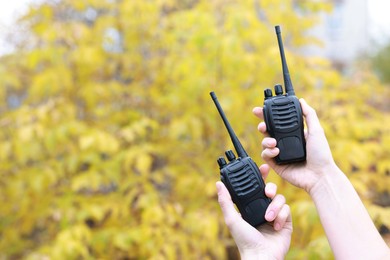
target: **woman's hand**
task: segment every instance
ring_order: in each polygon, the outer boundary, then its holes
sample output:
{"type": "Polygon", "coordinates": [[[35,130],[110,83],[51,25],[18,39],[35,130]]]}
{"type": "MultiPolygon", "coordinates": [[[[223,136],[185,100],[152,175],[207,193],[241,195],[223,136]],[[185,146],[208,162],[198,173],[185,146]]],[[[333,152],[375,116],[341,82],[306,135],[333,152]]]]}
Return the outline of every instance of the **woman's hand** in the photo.
{"type": "MultiPolygon", "coordinates": [[[[265,137],[262,142],[263,151],[262,153],[262,157],[276,172],[279,175],[284,179],[296,186],[305,189],[309,194],[314,186],[321,183],[322,177],[335,171],[336,166],[334,161],[326,138],[316,113],[314,109],[307,104],[303,99],[300,99],[301,106],[308,130],[305,133],[307,156],[306,162],[283,165],[279,165],[275,163],[274,158],[279,154],[279,150],[276,146],[276,140],[268,136],[265,123],[261,122],[258,126],[258,130],[265,135],[265,137]]],[[[261,119],[263,119],[263,109],[260,107],[255,107],[252,112],[261,119]]]]}
{"type": "MultiPolygon", "coordinates": [[[[273,200],[268,207],[266,213],[265,218],[268,222],[261,225],[256,229],[245,221],[236,210],[227,189],[223,183],[219,181],[216,183],[218,194],[218,200],[224,216],[225,222],[229,229],[237,245],[242,259],[283,259],[289,249],[292,231],[292,220],[289,206],[285,202],[284,196],[276,193],[277,189],[276,185],[272,183],[268,183],[265,188],[265,195],[273,200]]],[[[263,176],[267,176],[270,168],[267,164],[260,166],[260,171],[263,176]]]]}

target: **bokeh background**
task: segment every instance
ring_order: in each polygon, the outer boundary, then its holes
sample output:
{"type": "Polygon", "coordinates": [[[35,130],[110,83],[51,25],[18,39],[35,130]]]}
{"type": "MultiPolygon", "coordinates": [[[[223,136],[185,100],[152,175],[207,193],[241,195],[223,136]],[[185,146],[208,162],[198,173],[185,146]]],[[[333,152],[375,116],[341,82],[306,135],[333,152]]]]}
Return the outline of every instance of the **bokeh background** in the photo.
{"type": "MultiPolygon", "coordinates": [[[[283,81],[274,25],[281,24],[288,63],[297,95],[306,99],[317,111],[329,140],[336,162],[349,178],[361,197],[382,236],[390,245],[390,106],[389,65],[390,49],[384,40],[376,41],[366,24],[349,23],[343,11],[349,1],[305,0],[301,1],[283,0],[121,0],[48,0],[26,6],[22,15],[2,35],[4,44],[0,61],[0,238],[0,259],[239,259],[238,251],[226,228],[217,202],[215,182],[220,178],[216,158],[233,147],[209,95],[209,91],[215,91],[232,125],[251,157],[261,165],[261,134],[257,132],[258,119],[251,114],[252,108],[263,104],[263,90],[283,81]],[[354,43],[356,38],[341,38],[347,30],[368,39],[365,46],[343,45],[347,41],[354,43]]],[[[334,259],[313,204],[306,193],[285,182],[272,172],[267,180],[276,183],[292,208],[294,231],[288,259],[334,259]]]]}

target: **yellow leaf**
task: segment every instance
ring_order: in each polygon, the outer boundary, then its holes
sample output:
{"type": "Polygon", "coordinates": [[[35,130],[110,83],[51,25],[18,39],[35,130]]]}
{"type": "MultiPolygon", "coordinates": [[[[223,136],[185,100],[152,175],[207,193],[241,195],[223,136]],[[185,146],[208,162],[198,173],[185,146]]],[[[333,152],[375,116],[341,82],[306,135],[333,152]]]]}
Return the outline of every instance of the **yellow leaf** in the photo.
{"type": "Polygon", "coordinates": [[[141,174],[147,174],[150,172],[152,163],[153,161],[152,157],[149,154],[145,153],[141,153],[143,154],[139,154],[136,160],[136,167],[141,174]]]}

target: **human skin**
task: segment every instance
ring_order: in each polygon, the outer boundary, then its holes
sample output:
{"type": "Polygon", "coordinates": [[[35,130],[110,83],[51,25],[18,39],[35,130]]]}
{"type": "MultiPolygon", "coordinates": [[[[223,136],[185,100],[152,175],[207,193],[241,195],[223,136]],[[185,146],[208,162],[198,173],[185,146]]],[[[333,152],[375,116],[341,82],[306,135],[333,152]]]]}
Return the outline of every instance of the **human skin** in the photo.
{"type": "MultiPolygon", "coordinates": [[[[269,166],[274,169],[277,174],[292,184],[307,191],[315,203],[321,221],[329,242],[336,259],[390,259],[390,250],[380,235],[372,221],[367,211],[354,188],[343,172],[339,169],[334,160],[323,129],[321,126],[315,110],[311,107],[302,99],[300,99],[301,106],[307,127],[307,132],[305,132],[307,156],[306,162],[286,165],[279,165],[275,163],[274,158],[279,154],[279,150],[276,146],[276,140],[268,136],[265,123],[261,122],[258,126],[258,130],[265,136],[262,142],[262,157],[269,166]]],[[[263,120],[263,111],[261,107],[255,107],[252,112],[258,117],[263,120]]]]}
{"type": "MultiPolygon", "coordinates": [[[[288,251],[290,245],[292,230],[292,220],[289,207],[286,203],[284,196],[276,193],[277,189],[276,185],[272,183],[267,183],[265,190],[266,196],[273,199],[266,211],[265,219],[269,222],[263,224],[257,228],[255,228],[246,222],[236,210],[232,201],[229,193],[225,186],[222,182],[218,181],[216,184],[218,195],[218,200],[227,226],[239,250],[242,259],[283,259],[288,251]]],[[[265,179],[268,174],[270,169],[268,165],[264,164],[259,167],[262,177],[265,179]]]]}

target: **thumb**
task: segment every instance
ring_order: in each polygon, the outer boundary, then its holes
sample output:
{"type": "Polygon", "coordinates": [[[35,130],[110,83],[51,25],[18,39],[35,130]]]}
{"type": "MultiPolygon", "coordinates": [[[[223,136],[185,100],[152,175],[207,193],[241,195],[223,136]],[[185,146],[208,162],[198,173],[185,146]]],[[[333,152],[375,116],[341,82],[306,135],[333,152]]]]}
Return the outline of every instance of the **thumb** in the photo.
{"type": "Polygon", "coordinates": [[[218,192],[218,200],[223,213],[225,222],[240,251],[246,248],[256,247],[253,245],[258,245],[264,238],[260,232],[256,229],[246,222],[237,211],[235,208],[230,195],[227,189],[224,184],[220,180],[216,184],[218,192]]]}
{"type": "Polygon", "coordinates": [[[231,228],[234,224],[239,222],[241,218],[240,214],[237,212],[231,199],[231,197],[227,189],[224,184],[220,181],[219,180],[216,184],[218,195],[218,201],[220,205],[222,212],[224,216],[225,222],[228,227],[231,228]]]}
{"type": "Polygon", "coordinates": [[[312,133],[322,129],[316,112],[311,106],[310,107],[302,97],[300,100],[300,102],[302,109],[303,114],[305,117],[306,122],[308,129],[308,133],[312,133]]]}

